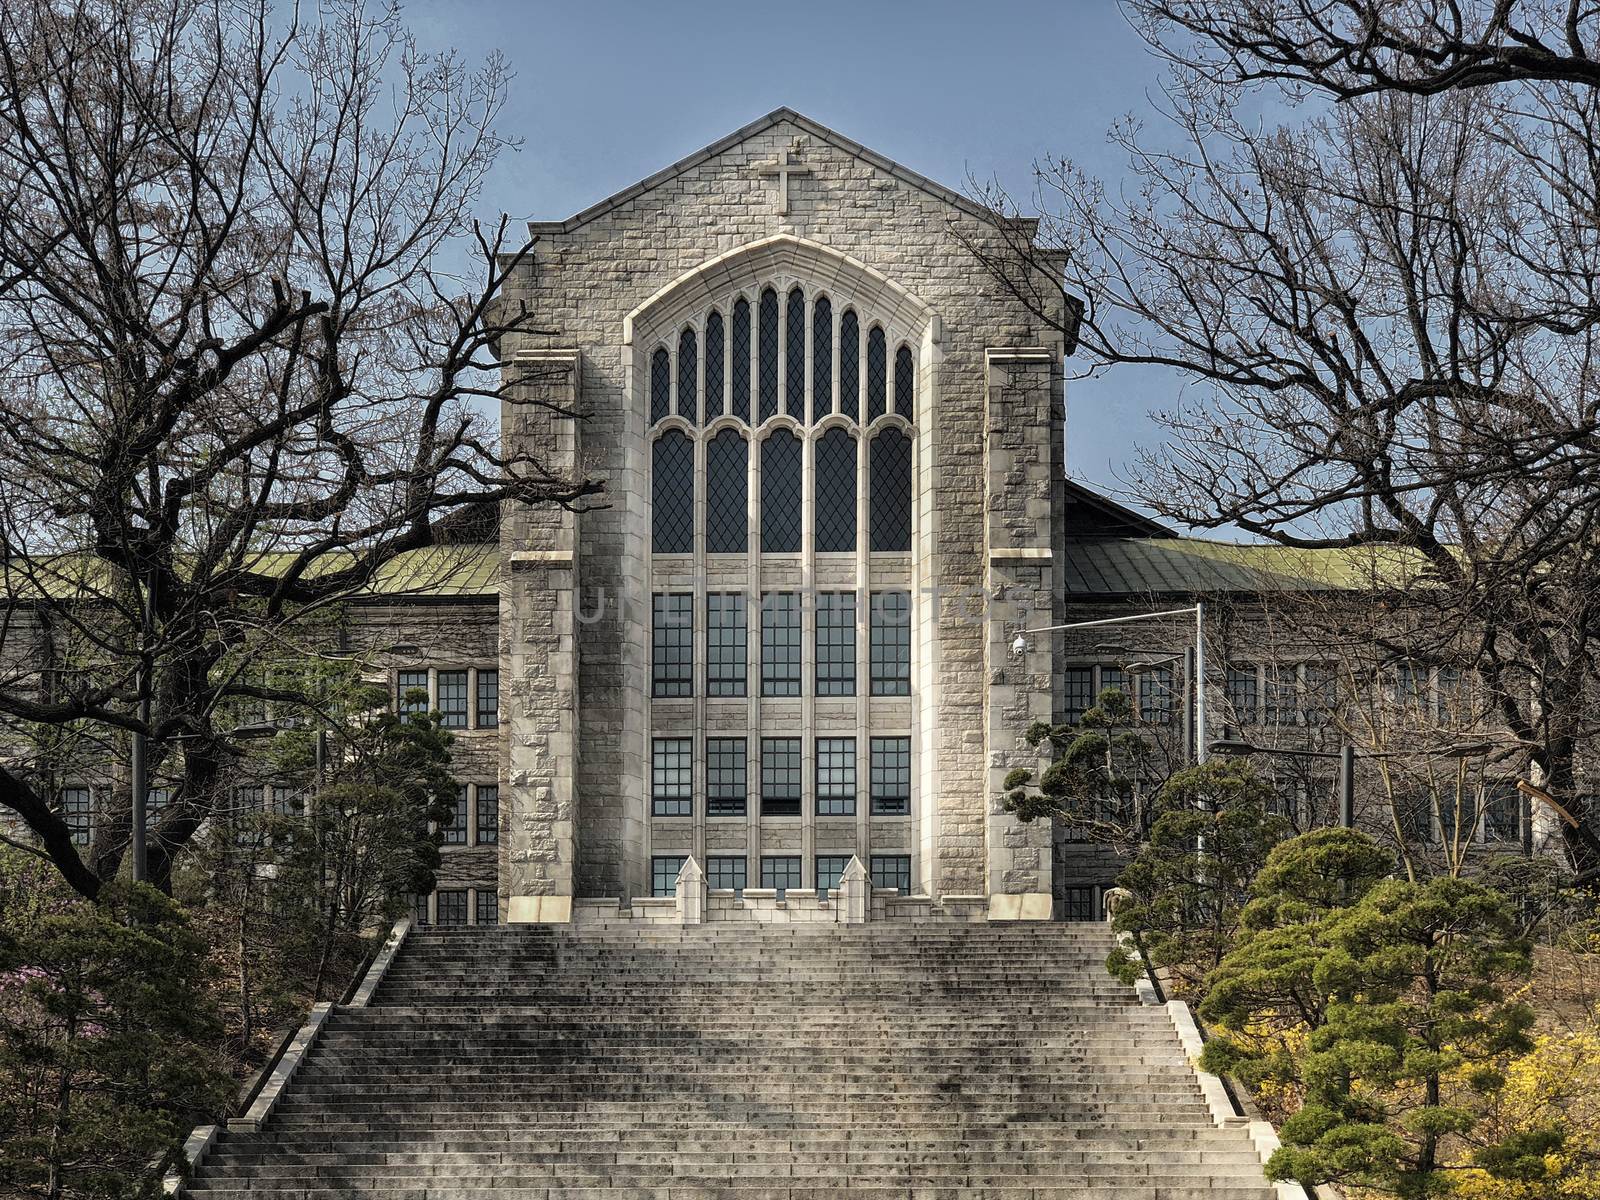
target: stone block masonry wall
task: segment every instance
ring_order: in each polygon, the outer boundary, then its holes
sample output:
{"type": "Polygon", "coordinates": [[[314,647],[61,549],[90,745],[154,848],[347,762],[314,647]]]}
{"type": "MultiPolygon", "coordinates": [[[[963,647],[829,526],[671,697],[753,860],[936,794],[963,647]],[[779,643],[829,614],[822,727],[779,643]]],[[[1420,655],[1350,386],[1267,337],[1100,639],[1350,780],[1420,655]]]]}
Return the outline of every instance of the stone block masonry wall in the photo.
{"type": "MultiPolygon", "coordinates": [[[[509,290],[539,313],[540,334],[526,335],[507,355],[576,346],[582,352],[583,468],[608,480],[609,502],[575,521],[583,561],[575,566],[587,615],[577,632],[583,682],[577,700],[583,737],[576,762],[578,894],[629,897],[644,891],[647,763],[644,734],[648,687],[648,512],[645,423],[634,376],[645,348],[632,345],[630,317],[659,292],[722,255],[784,234],[822,248],[839,270],[875,271],[924,305],[939,324],[918,365],[914,586],[981,594],[987,583],[985,488],[985,350],[1008,346],[1061,347],[1059,334],[999,293],[951,228],[957,223],[968,237],[993,237],[984,220],[949,193],[799,117],[778,115],[571,221],[535,225],[536,259],[509,290]],[[776,179],[761,166],[790,155],[808,170],[789,179],[787,211],[780,211],[776,179]]],[[[986,652],[983,620],[944,620],[917,629],[916,741],[920,886],[936,894],[982,892],[987,886],[988,776],[985,742],[986,652]]],[[[518,638],[526,607],[548,592],[510,588],[503,607],[508,652],[518,638]]],[[[511,522],[504,537],[506,551],[545,549],[554,531],[511,522]]],[[[519,806],[530,793],[513,779],[508,801],[519,806]]],[[[794,275],[825,287],[829,279],[810,269],[794,275]]],[[[702,285],[712,295],[723,284],[713,276],[702,285]]]]}

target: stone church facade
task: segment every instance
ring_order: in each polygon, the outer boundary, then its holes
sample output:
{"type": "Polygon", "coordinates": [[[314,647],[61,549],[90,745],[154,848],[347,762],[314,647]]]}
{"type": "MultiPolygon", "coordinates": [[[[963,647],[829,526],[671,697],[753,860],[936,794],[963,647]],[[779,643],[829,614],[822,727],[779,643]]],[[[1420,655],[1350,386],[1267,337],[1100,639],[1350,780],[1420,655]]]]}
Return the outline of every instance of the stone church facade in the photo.
{"type": "Polygon", "coordinates": [[[565,919],[573,897],[648,896],[687,855],[710,868],[712,884],[818,888],[855,855],[906,890],[940,896],[1013,896],[1047,914],[1051,889],[1050,831],[1020,825],[990,802],[1003,775],[1022,759],[1020,731],[1055,712],[1048,637],[1019,662],[1008,654],[1020,615],[1044,626],[1062,606],[1055,561],[1063,542],[1063,339],[994,286],[962,239],[995,238],[988,216],[961,196],[795,113],[782,109],[568,220],[534,224],[534,258],[510,290],[539,314],[540,332],[501,349],[522,390],[585,414],[577,423],[511,400],[502,414],[508,446],[557,447],[553,468],[595,472],[608,482],[607,504],[591,510],[508,513],[501,525],[500,664],[506,822],[499,881],[510,920],[565,919]]]}

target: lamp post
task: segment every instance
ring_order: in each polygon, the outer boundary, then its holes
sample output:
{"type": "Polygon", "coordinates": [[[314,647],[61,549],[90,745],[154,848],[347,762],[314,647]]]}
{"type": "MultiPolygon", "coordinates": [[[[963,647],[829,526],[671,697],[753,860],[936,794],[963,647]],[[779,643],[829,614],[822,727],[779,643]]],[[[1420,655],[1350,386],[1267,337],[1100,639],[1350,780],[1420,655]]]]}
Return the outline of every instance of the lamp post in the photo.
{"type": "MultiPolygon", "coordinates": [[[[1347,743],[1337,751],[1321,751],[1288,747],[1259,746],[1242,739],[1226,738],[1211,742],[1209,749],[1213,754],[1234,757],[1246,757],[1256,754],[1273,756],[1339,760],[1339,825],[1344,828],[1354,828],[1354,783],[1356,756],[1355,748],[1347,743]]],[[[1493,747],[1486,741],[1420,752],[1426,757],[1471,757],[1485,753],[1493,747]]],[[[1371,752],[1360,757],[1368,759],[1403,757],[1413,752],[1371,752]]]]}
{"type": "MultiPolygon", "coordinates": [[[[1117,625],[1140,621],[1192,615],[1194,619],[1194,666],[1192,683],[1194,700],[1194,744],[1196,762],[1206,761],[1207,745],[1205,738],[1205,646],[1203,602],[1189,607],[1083,621],[1019,631],[1012,645],[1012,653],[1019,658],[1025,654],[1034,635],[1117,625]]],[[[1137,664],[1142,668],[1159,665],[1159,661],[1137,664]]]]}

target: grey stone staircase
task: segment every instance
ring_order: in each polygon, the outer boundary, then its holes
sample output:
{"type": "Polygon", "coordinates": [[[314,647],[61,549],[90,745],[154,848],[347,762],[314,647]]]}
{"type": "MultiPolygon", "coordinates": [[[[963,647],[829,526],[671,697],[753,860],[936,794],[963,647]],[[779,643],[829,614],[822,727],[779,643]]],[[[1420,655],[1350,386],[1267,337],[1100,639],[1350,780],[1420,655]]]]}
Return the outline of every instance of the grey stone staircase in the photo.
{"type": "Polygon", "coordinates": [[[999,1200],[1274,1200],[1245,1131],[1215,1126],[1163,1008],[1142,1006],[1103,970],[1110,939],[1103,925],[731,925],[621,926],[587,930],[532,926],[414,931],[367,1008],[339,1008],[262,1132],[227,1132],[188,1189],[197,1200],[269,1197],[278,1200],[623,1200],[991,1197],[999,1200]]]}

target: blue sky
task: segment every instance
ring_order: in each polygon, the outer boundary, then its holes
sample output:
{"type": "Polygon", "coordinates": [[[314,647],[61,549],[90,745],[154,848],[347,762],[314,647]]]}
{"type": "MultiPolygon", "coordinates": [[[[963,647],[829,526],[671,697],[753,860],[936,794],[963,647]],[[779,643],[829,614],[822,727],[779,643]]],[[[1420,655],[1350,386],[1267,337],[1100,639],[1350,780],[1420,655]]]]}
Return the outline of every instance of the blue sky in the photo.
{"type": "MultiPolygon", "coordinates": [[[[779,106],[788,105],[941,182],[960,189],[968,175],[998,177],[1015,195],[1029,192],[1031,162],[1045,154],[1065,155],[1112,182],[1123,174],[1124,162],[1106,143],[1105,130],[1121,114],[1146,110],[1160,70],[1112,0],[977,0],[807,1],[547,3],[542,0],[413,0],[405,16],[425,46],[452,45],[473,58],[501,47],[518,72],[505,121],[526,139],[523,150],[500,164],[485,205],[520,217],[563,218],[779,106]]],[[[1133,442],[1156,437],[1145,412],[1170,402],[1173,380],[1115,373],[1101,380],[1068,382],[1068,470],[1076,479],[1113,490],[1125,474],[1133,442]]]]}

